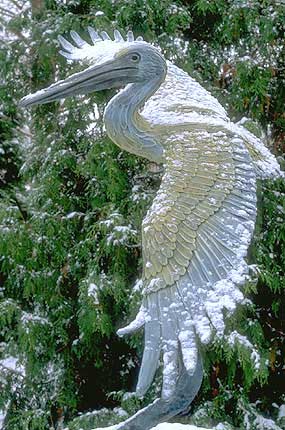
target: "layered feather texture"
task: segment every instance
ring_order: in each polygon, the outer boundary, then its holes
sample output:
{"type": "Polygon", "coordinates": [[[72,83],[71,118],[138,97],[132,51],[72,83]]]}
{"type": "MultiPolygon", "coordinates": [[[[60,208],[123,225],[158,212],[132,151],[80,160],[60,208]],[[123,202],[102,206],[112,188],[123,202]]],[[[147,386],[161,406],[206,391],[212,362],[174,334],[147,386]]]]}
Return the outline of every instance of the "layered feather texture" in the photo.
{"type": "Polygon", "coordinates": [[[132,331],[144,324],[146,338],[144,355],[138,387],[138,391],[144,393],[152,380],[162,350],[164,359],[164,373],[163,396],[168,398],[173,394],[179,370],[178,365],[179,350],[181,351],[184,365],[190,375],[195,371],[198,355],[198,340],[203,343],[209,343],[213,334],[222,336],[225,328],[224,313],[232,314],[237,304],[242,302],[244,297],[238,286],[245,282],[248,271],[248,267],[245,259],[254,228],[256,212],[256,174],[248,152],[240,138],[230,137],[223,132],[210,133],[206,131],[195,130],[177,134],[169,139],[166,155],[165,173],[162,179],[161,187],[143,222],[142,238],[144,265],[143,279],[145,296],[137,323],[137,327],[126,328],[124,333],[132,331]]]}

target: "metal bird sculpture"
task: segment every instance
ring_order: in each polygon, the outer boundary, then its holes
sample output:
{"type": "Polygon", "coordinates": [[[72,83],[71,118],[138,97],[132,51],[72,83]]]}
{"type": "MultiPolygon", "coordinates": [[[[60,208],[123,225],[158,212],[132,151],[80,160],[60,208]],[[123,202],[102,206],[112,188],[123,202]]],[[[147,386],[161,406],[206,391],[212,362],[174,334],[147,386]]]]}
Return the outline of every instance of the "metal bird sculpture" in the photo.
{"type": "Polygon", "coordinates": [[[164,171],[160,188],[143,221],[142,232],[143,274],[143,297],[141,307],[135,320],[117,333],[122,337],[144,327],[145,337],[144,352],[137,387],[137,394],[143,396],[151,385],[161,354],[163,361],[162,397],[126,421],[109,429],[134,430],[146,430],[188,408],[200,388],[203,375],[200,345],[209,343],[214,336],[222,336],[225,328],[225,316],[231,314],[244,298],[238,286],[244,283],[248,274],[247,251],[254,229],[256,213],[256,179],[281,175],[279,165],[263,143],[244,128],[231,122],[220,103],[186,73],[164,58],[158,49],[139,38],[135,40],[132,32],[128,32],[126,41],[116,29],[113,41],[105,31],[98,34],[94,29],[88,28],[93,45],[88,44],[75,31],[70,32],[76,47],[61,36],[59,40],[64,50],[59,52],[70,60],[81,60],[90,66],[86,69],[22,99],[21,106],[29,106],[51,102],[66,97],[111,88],[123,88],[107,105],[104,118],[107,133],[114,143],[126,151],[164,165],[164,171]]]}

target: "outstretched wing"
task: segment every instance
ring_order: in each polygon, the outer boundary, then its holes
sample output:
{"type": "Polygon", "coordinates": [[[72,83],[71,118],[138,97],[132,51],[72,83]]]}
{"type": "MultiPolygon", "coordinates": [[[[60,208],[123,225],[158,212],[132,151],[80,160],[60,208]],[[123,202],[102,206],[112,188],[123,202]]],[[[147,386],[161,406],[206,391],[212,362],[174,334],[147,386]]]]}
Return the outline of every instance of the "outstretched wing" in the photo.
{"type": "Polygon", "coordinates": [[[237,137],[232,137],[223,132],[212,133],[196,130],[183,133],[171,138],[167,144],[165,170],[160,189],[143,222],[142,240],[144,261],[144,290],[146,294],[188,279],[188,284],[209,284],[209,287],[218,281],[228,279],[234,269],[239,270],[245,256],[253,230],[256,210],[256,200],[255,175],[251,160],[242,140],[237,137]]]}
{"type": "Polygon", "coordinates": [[[141,394],[147,390],[154,376],[161,349],[163,350],[164,368],[163,396],[168,397],[173,393],[178,373],[178,355],[181,350],[184,365],[189,374],[193,374],[197,361],[197,339],[206,344],[210,339],[212,331],[222,336],[224,329],[224,310],[231,312],[244,297],[237,286],[244,282],[247,273],[246,254],[253,232],[256,213],[256,196],[255,171],[248,152],[240,138],[222,131],[214,133],[196,129],[171,136],[166,144],[165,159],[165,171],[160,189],[143,222],[142,240],[144,267],[143,277],[144,285],[144,298],[141,310],[136,320],[128,327],[119,332],[124,334],[145,325],[145,350],[137,390],[141,394]]]}

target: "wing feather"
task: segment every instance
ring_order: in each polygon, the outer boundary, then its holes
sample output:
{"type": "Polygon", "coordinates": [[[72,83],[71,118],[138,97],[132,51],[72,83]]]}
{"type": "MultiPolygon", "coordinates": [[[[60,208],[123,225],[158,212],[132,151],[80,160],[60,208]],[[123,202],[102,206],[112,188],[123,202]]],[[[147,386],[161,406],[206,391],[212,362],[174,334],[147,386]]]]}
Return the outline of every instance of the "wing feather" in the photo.
{"type": "Polygon", "coordinates": [[[163,289],[175,286],[183,304],[190,314],[197,333],[203,342],[209,341],[210,327],[215,328],[216,332],[222,334],[224,327],[224,309],[231,312],[243,297],[236,285],[244,280],[247,272],[246,253],[253,232],[256,213],[256,200],[255,171],[248,152],[241,140],[234,139],[232,135],[194,130],[171,138],[167,147],[165,172],[160,189],[143,222],[143,239],[144,260],[151,264],[144,264],[144,294],[148,294],[163,289]]]}

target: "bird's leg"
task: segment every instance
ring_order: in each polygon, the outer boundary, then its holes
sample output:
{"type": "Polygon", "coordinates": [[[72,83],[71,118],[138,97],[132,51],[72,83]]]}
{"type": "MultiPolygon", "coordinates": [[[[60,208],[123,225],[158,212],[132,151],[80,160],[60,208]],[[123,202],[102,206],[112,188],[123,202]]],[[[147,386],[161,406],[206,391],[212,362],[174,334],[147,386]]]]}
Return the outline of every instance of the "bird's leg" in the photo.
{"type": "Polygon", "coordinates": [[[203,370],[201,357],[199,355],[198,359],[196,369],[192,376],[189,376],[180,358],[181,370],[180,375],[178,379],[176,388],[171,398],[166,400],[161,398],[156,400],[145,408],[139,411],[130,418],[114,427],[117,430],[148,430],[160,423],[166,421],[182,412],[187,411],[190,405],[196,396],[200,388],[203,377],[203,370]]]}

